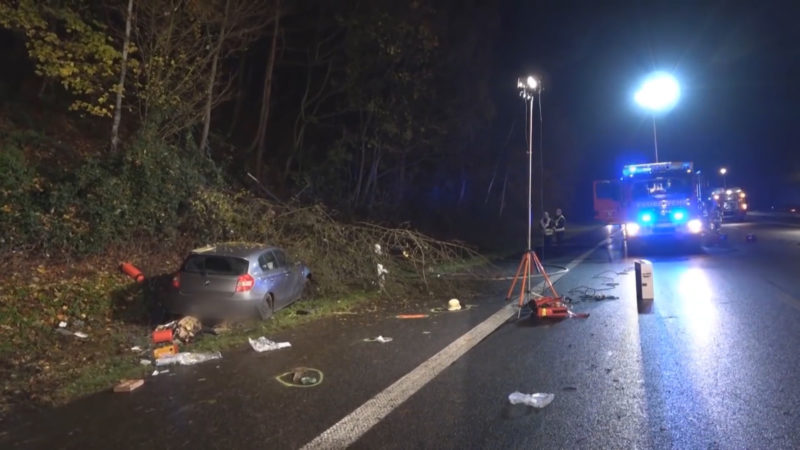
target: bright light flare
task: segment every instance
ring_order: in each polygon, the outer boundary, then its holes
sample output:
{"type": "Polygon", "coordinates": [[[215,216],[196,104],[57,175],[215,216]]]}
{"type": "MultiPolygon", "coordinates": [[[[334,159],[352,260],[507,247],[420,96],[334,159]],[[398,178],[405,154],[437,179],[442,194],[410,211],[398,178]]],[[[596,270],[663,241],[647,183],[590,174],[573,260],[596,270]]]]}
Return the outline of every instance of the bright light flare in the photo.
{"type": "Polygon", "coordinates": [[[701,232],[702,230],[702,221],[698,219],[692,219],[687,223],[687,227],[690,233],[697,234],[701,232]]]}
{"type": "Polygon", "coordinates": [[[665,72],[656,72],[648,77],[634,96],[634,100],[642,107],[654,112],[667,110],[673,107],[677,102],[680,96],[680,88],[676,79],[671,75],[665,72]]]}
{"type": "Polygon", "coordinates": [[[625,231],[628,236],[636,236],[640,230],[640,227],[638,223],[632,222],[628,222],[630,223],[625,224],[625,231]]]}
{"type": "Polygon", "coordinates": [[[517,83],[517,88],[526,90],[530,91],[534,91],[538,89],[539,85],[539,81],[533,76],[528,76],[524,78],[518,78],[517,83]]]}
{"type": "Polygon", "coordinates": [[[721,175],[725,175],[727,173],[727,169],[723,167],[719,169],[719,172],[721,175]]]}

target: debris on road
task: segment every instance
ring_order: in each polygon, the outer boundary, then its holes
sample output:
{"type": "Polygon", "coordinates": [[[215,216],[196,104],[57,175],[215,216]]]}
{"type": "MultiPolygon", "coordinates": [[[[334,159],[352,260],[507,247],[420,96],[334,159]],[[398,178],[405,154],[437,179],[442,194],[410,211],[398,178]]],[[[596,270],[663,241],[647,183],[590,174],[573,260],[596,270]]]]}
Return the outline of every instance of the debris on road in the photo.
{"type": "Polygon", "coordinates": [[[144,384],[144,379],[122,379],[115,387],[114,385],[113,391],[117,393],[121,393],[130,392],[140,387],[144,384]]]}
{"type": "Polygon", "coordinates": [[[526,394],[516,391],[508,395],[511,404],[523,404],[537,408],[544,408],[554,400],[554,394],[548,393],[542,393],[526,394]]]}
{"type": "Polygon", "coordinates": [[[165,356],[156,360],[156,366],[162,366],[174,364],[187,365],[192,365],[208,361],[222,358],[221,352],[200,353],[182,352],[175,355],[165,356]]]}
{"type": "Polygon", "coordinates": [[[169,344],[157,348],[153,350],[153,357],[157,360],[170,356],[178,354],[179,351],[177,345],[173,344],[169,344]]]}
{"type": "Polygon", "coordinates": [[[446,307],[435,307],[430,309],[430,312],[435,314],[447,312],[456,312],[467,311],[477,307],[477,305],[473,304],[468,304],[461,306],[460,304],[458,308],[451,309],[449,305],[446,307]]]}
{"type": "Polygon", "coordinates": [[[291,342],[280,342],[280,343],[270,340],[263,336],[262,336],[257,339],[247,338],[252,348],[257,352],[262,352],[276,350],[291,347],[291,342]]]}
{"type": "Polygon", "coordinates": [[[448,301],[447,311],[454,311],[461,310],[462,308],[460,302],[457,298],[453,298],[448,301]]]}
{"type": "Polygon", "coordinates": [[[322,383],[324,377],[321,370],[305,367],[296,367],[290,371],[276,376],[275,379],[285,386],[290,387],[314,387],[322,383]]]}
{"type": "Polygon", "coordinates": [[[426,314],[401,314],[394,316],[398,319],[419,319],[426,318],[429,316],[426,314]]]}
{"type": "Polygon", "coordinates": [[[172,329],[156,329],[152,334],[152,341],[156,344],[164,342],[173,342],[173,334],[172,329]]]}
{"type": "Polygon", "coordinates": [[[365,342],[372,342],[387,343],[393,341],[393,338],[389,337],[384,337],[380,335],[374,338],[366,338],[362,340],[365,342]]]}
{"type": "Polygon", "coordinates": [[[191,316],[185,316],[177,322],[177,327],[174,331],[175,337],[183,343],[188,343],[201,331],[202,327],[201,321],[195,317],[191,316]]]}

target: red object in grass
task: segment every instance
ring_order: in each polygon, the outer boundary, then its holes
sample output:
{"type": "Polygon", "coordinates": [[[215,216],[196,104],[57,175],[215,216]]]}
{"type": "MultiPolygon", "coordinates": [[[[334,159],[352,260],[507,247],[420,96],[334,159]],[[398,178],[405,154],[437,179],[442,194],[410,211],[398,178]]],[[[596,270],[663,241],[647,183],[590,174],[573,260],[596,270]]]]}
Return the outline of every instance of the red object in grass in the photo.
{"type": "Polygon", "coordinates": [[[138,283],[142,283],[144,281],[145,277],[141,271],[137,268],[131,264],[126,262],[122,262],[120,267],[123,272],[132,278],[138,283]]]}
{"type": "Polygon", "coordinates": [[[173,331],[170,329],[164,329],[162,330],[157,330],[152,333],[152,339],[154,343],[169,342],[173,342],[173,331]]]}

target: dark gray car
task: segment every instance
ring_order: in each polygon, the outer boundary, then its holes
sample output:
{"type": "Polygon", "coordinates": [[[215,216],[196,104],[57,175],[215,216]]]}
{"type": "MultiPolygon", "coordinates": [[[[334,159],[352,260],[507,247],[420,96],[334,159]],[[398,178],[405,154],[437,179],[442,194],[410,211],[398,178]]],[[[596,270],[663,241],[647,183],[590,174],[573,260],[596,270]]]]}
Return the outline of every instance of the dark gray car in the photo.
{"type": "Polygon", "coordinates": [[[227,318],[257,315],[266,319],[275,312],[300,298],[311,278],[311,272],[303,263],[291,261],[281,248],[256,244],[238,244],[221,244],[193,250],[185,260],[172,282],[173,289],[166,302],[168,311],[177,314],[192,315],[204,318],[227,318]]]}

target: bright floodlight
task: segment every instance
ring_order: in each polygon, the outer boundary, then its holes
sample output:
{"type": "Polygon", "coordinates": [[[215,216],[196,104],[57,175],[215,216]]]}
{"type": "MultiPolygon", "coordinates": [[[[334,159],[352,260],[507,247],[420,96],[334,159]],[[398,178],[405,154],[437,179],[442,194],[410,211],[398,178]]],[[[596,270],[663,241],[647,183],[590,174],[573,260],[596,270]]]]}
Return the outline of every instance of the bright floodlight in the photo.
{"type": "Polygon", "coordinates": [[[719,172],[721,175],[725,175],[727,173],[727,169],[723,167],[724,168],[720,168],[719,172]]]}
{"type": "Polygon", "coordinates": [[[532,76],[528,76],[526,80],[527,85],[529,89],[536,89],[538,85],[538,80],[532,76]]]}
{"type": "Polygon", "coordinates": [[[678,83],[672,75],[664,72],[657,72],[648,77],[634,96],[635,101],[641,106],[652,111],[661,111],[669,109],[674,106],[680,96],[680,89],[678,83]]]}

